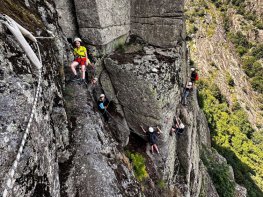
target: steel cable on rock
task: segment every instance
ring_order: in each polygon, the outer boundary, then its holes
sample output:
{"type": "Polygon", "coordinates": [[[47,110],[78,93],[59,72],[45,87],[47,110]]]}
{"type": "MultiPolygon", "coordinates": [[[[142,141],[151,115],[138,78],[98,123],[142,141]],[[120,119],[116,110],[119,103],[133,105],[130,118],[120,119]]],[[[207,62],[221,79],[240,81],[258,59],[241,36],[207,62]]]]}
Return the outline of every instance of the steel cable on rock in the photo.
{"type": "Polygon", "coordinates": [[[3,193],[3,197],[6,197],[8,194],[8,190],[12,190],[13,188],[14,183],[16,179],[14,179],[14,176],[17,169],[18,165],[19,162],[28,136],[33,119],[36,111],[36,107],[39,96],[39,94],[41,86],[42,74],[41,70],[39,70],[38,75],[38,84],[36,92],[34,99],[33,105],[31,111],[29,120],[20,145],[19,150],[17,154],[16,158],[9,173],[9,177],[6,184],[7,188],[6,187],[3,193]]]}
{"type": "MultiPolygon", "coordinates": [[[[38,100],[41,86],[42,76],[42,62],[40,50],[39,46],[37,42],[35,42],[38,51],[38,65],[36,65],[37,63],[33,62],[33,63],[36,67],[38,71],[38,83],[36,92],[34,98],[33,104],[29,118],[24,134],[17,153],[16,158],[10,170],[9,171],[8,177],[5,188],[3,193],[3,197],[7,197],[10,190],[12,190],[16,179],[14,177],[15,173],[16,173],[19,162],[24,149],[33,119],[36,111],[36,107],[38,100]]],[[[34,39],[33,35],[29,33],[15,22],[14,20],[7,16],[3,15],[1,15],[1,22],[2,22],[9,28],[20,43],[22,46],[23,44],[23,49],[25,49],[25,44],[27,48],[30,45],[25,40],[21,32],[25,32],[28,34],[24,36],[28,36],[34,39]]],[[[30,47],[32,51],[28,51],[28,49],[26,52],[28,56],[33,53],[34,57],[36,55],[30,47]]],[[[32,61],[31,56],[30,59],[32,61]]]]}

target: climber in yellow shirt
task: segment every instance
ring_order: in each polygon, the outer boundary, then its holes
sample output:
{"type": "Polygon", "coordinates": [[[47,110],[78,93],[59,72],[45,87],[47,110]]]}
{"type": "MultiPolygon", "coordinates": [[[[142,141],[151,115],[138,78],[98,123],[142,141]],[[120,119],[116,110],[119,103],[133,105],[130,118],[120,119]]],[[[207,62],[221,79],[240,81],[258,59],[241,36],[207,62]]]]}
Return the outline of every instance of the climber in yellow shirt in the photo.
{"type": "Polygon", "coordinates": [[[81,46],[81,42],[82,42],[80,38],[75,38],[74,41],[75,48],[74,49],[74,60],[71,64],[70,66],[73,73],[74,73],[74,77],[73,80],[77,80],[78,78],[76,70],[76,68],[79,64],[81,67],[82,79],[82,82],[85,82],[85,66],[92,63],[88,60],[87,53],[87,49],[83,46],[81,46]]]}

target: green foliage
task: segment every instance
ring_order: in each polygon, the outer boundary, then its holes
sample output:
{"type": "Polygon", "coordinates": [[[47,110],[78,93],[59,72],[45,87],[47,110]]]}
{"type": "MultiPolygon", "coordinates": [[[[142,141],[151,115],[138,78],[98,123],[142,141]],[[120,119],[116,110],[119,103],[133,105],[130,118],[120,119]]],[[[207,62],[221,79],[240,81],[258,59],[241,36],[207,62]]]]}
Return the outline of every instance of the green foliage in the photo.
{"type": "Polygon", "coordinates": [[[236,49],[239,55],[242,56],[249,51],[248,50],[248,49],[242,46],[237,46],[237,48],[236,49]]]}
{"type": "Polygon", "coordinates": [[[212,1],[218,9],[219,8],[223,5],[221,4],[223,4],[221,0],[212,0],[212,1]]]}
{"type": "Polygon", "coordinates": [[[187,34],[189,35],[194,34],[198,31],[198,29],[194,24],[190,24],[187,34]]]}
{"type": "MultiPolygon", "coordinates": [[[[252,86],[254,90],[260,93],[263,93],[263,69],[262,65],[258,62],[255,60],[258,58],[257,55],[259,56],[261,55],[260,53],[262,52],[259,52],[255,49],[254,53],[256,57],[252,56],[250,56],[243,58],[243,68],[246,74],[250,77],[250,81],[252,86]]],[[[253,55],[253,52],[252,53],[253,55]]]]}
{"type": "Polygon", "coordinates": [[[228,32],[230,28],[230,22],[229,17],[225,14],[227,13],[223,13],[223,21],[224,27],[223,25],[225,32],[228,32]]]}
{"type": "Polygon", "coordinates": [[[249,12],[245,14],[244,17],[245,19],[253,21],[257,21],[256,20],[257,16],[256,18],[256,13],[252,12],[254,13],[249,12]]]}
{"type": "Polygon", "coordinates": [[[251,79],[251,84],[254,90],[255,89],[257,92],[262,93],[263,93],[263,80],[262,76],[256,76],[251,79]]]}
{"type": "Polygon", "coordinates": [[[261,20],[257,20],[255,21],[254,22],[254,26],[257,27],[257,28],[262,30],[263,28],[263,22],[261,20]]]}
{"type": "Polygon", "coordinates": [[[124,43],[118,43],[116,47],[116,50],[120,52],[120,53],[124,53],[125,52],[125,48],[124,43]]]}
{"type": "Polygon", "coordinates": [[[203,17],[205,14],[205,13],[204,9],[200,9],[200,11],[199,9],[197,13],[196,13],[199,17],[203,17]]]}
{"type": "Polygon", "coordinates": [[[248,121],[246,113],[239,107],[230,109],[229,110],[228,105],[223,99],[219,100],[220,94],[211,80],[200,80],[198,85],[199,91],[199,102],[206,115],[211,132],[213,146],[222,154],[233,167],[237,183],[245,186],[248,190],[248,196],[263,196],[262,190],[263,188],[263,167],[263,152],[256,144],[261,138],[257,135],[257,142],[254,138],[254,131],[248,121]]]}
{"type": "Polygon", "coordinates": [[[233,79],[229,73],[227,73],[226,77],[227,83],[229,86],[234,87],[235,85],[235,84],[233,79]]]}
{"type": "Polygon", "coordinates": [[[263,58],[263,44],[261,44],[256,47],[252,49],[252,54],[257,60],[263,58]]]}
{"type": "Polygon", "coordinates": [[[211,158],[210,158],[203,153],[201,156],[201,158],[204,164],[207,168],[210,176],[220,197],[233,197],[235,193],[235,184],[231,179],[230,173],[229,170],[229,166],[226,164],[222,164],[216,161],[215,159],[211,158]]]}
{"type": "Polygon", "coordinates": [[[130,151],[127,155],[132,162],[134,171],[135,173],[135,177],[140,181],[142,181],[149,176],[146,170],[145,161],[144,157],[142,157],[144,156],[138,153],[130,153],[130,151]]]}
{"type": "Polygon", "coordinates": [[[161,189],[164,189],[166,186],[166,184],[164,180],[160,180],[157,182],[157,186],[161,189]]]}
{"type": "Polygon", "coordinates": [[[235,34],[228,32],[227,35],[228,39],[235,45],[236,49],[240,56],[243,56],[246,52],[247,54],[248,49],[250,48],[250,44],[247,40],[245,36],[239,31],[235,34]]]}
{"type": "Polygon", "coordinates": [[[191,58],[190,60],[190,66],[193,67],[195,63],[194,62],[191,58]]]}
{"type": "Polygon", "coordinates": [[[245,0],[231,0],[231,3],[236,6],[242,6],[244,4],[245,0]]]}

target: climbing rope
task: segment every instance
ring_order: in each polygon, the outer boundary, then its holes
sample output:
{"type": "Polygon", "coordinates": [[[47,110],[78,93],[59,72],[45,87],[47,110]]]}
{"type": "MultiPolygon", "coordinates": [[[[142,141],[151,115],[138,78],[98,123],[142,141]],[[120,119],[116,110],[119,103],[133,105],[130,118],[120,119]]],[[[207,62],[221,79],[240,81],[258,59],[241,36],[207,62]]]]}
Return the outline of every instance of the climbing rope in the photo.
{"type": "Polygon", "coordinates": [[[6,184],[7,188],[6,187],[3,193],[3,197],[5,197],[8,195],[8,191],[13,189],[13,186],[16,179],[14,177],[15,174],[24,148],[29,132],[36,110],[37,101],[38,101],[41,84],[42,76],[41,71],[40,69],[38,74],[39,74],[37,90],[35,95],[33,105],[31,111],[29,120],[25,131],[20,145],[18,153],[9,173],[9,176],[6,184]]]}
{"type": "Polygon", "coordinates": [[[31,61],[38,70],[38,83],[36,92],[34,98],[33,105],[31,111],[29,120],[27,124],[25,132],[24,132],[22,140],[17,153],[16,158],[10,170],[9,171],[8,178],[6,184],[6,186],[3,193],[3,197],[7,197],[10,190],[12,190],[16,179],[14,177],[15,173],[16,173],[19,162],[24,149],[33,119],[36,112],[36,107],[38,100],[41,86],[42,76],[42,62],[40,50],[39,46],[34,36],[8,16],[0,14],[0,22],[1,22],[6,25],[16,38],[24,50],[31,61]],[[38,53],[38,58],[37,56],[32,49],[28,43],[25,39],[24,36],[28,37],[30,39],[35,43],[38,53]]]}

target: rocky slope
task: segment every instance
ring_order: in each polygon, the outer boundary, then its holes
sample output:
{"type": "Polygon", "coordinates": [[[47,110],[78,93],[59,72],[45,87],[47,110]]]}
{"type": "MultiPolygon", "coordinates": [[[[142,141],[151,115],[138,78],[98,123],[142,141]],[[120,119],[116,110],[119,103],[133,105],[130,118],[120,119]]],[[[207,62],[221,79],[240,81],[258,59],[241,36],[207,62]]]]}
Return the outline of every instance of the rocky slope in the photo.
{"type": "MultiPolygon", "coordinates": [[[[186,108],[180,104],[184,84],[188,81],[189,70],[186,51],[184,21],[182,17],[183,2],[163,1],[162,4],[142,1],[108,1],[106,5],[101,1],[58,1],[30,0],[25,2],[4,0],[0,12],[7,13],[35,35],[56,37],[49,40],[44,39],[39,41],[43,62],[43,79],[41,83],[40,99],[37,105],[37,110],[18,170],[15,174],[15,186],[9,194],[15,196],[200,196],[219,196],[216,189],[201,158],[201,153],[210,155],[209,151],[204,151],[203,146],[210,150],[210,135],[206,119],[198,104],[195,89],[191,95],[186,108]],[[79,33],[86,42],[94,44],[93,48],[97,48],[98,53],[96,65],[99,82],[96,86],[80,86],[76,83],[70,83],[68,65],[71,60],[70,47],[65,38],[79,33]],[[146,127],[160,125],[163,133],[159,138],[160,155],[150,153],[145,134],[138,128],[142,124],[146,127]],[[133,160],[127,158],[127,151],[138,152],[146,159],[146,168],[150,176],[141,182],[136,179],[133,160]],[[102,91],[112,100],[111,121],[108,125],[103,122],[97,109],[95,100],[102,91]],[[179,116],[186,125],[186,131],[181,135],[168,136],[175,116],[179,116]],[[148,11],[143,15],[142,7],[149,7],[148,11]],[[137,36],[129,36],[129,29],[137,36]],[[107,53],[120,48],[111,54],[107,53]],[[156,34],[151,33],[157,28],[156,34]]],[[[33,67],[21,48],[4,26],[0,25],[0,31],[1,93],[0,98],[1,102],[1,154],[1,193],[6,187],[8,173],[16,154],[29,117],[36,87],[37,76],[33,67]]],[[[236,188],[237,195],[245,195],[246,191],[234,183],[231,167],[227,176],[236,188]]],[[[221,164],[226,162],[215,152],[219,159],[214,162],[221,164]]]]}

